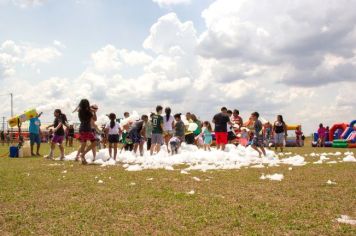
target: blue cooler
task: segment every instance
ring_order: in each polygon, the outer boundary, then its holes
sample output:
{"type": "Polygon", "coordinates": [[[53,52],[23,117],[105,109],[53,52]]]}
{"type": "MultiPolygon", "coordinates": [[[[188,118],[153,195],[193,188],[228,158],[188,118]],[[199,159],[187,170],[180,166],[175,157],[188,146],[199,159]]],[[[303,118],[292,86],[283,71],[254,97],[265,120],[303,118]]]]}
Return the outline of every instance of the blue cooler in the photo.
{"type": "Polygon", "coordinates": [[[19,153],[19,151],[18,147],[14,146],[11,146],[9,149],[9,157],[12,158],[17,158],[19,153]]]}

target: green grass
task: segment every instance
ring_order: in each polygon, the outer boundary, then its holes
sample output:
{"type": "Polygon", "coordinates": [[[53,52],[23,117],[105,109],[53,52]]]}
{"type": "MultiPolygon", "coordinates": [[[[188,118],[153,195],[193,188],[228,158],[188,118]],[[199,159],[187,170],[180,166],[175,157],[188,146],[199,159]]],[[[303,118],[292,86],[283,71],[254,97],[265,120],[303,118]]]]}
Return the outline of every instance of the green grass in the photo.
{"type": "MultiPolygon", "coordinates": [[[[13,159],[2,157],[0,161],[0,235],[109,235],[168,235],[219,235],[223,234],[246,235],[356,235],[356,226],[336,223],[335,219],[343,214],[356,218],[356,163],[344,163],[315,165],[311,164],[301,167],[293,167],[292,171],[288,171],[289,165],[264,169],[249,169],[202,172],[193,172],[189,175],[182,175],[179,171],[149,170],[138,172],[127,172],[120,166],[107,167],[91,166],[83,166],[78,163],[49,161],[42,158],[27,158],[13,159]],[[280,182],[259,180],[261,174],[283,173],[286,178],[280,182]],[[328,179],[336,181],[338,185],[326,185],[328,179]],[[192,176],[200,177],[201,182],[193,181],[192,176]],[[185,193],[195,189],[195,196],[185,193]],[[98,185],[99,179],[105,182],[98,185]]],[[[338,150],[345,153],[346,149],[317,149],[307,147],[303,148],[292,148],[285,150],[303,155],[313,152],[334,152],[338,150]]],[[[42,153],[48,152],[48,145],[44,145],[42,153]]],[[[5,153],[5,148],[0,147],[0,153],[5,153]]],[[[308,156],[307,161],[313,160],[308,156]]]]}

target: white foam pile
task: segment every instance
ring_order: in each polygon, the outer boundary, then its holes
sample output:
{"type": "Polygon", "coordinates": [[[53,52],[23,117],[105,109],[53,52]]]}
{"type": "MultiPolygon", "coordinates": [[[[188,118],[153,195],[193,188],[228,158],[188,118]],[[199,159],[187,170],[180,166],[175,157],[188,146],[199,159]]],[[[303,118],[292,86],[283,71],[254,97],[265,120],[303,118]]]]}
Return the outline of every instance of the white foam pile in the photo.
{"type": "Polygon", "coordinates": [[[340,223],[355,225],[356,225],[356,220],[351,218],[350,216],[345,215],[341,215],[340,218],[335,219],[340,223]]]}
{"type": "Polygon", "coordinates": [[[268,179],[274,181],[282,181],[284,177],[284,175],[283,174],[279,174],[267,175],[261,174],[263,175],[259,178],[262,180],[264,180],[268,179]]]}
{"type": "Polygon", "coordinates": [[[356,158],[354,157],[354,153],[352,152],[346,152],[345,155],[347,155],[343,158],[343,162],[356,162],[356,158]]]}
{"type": "MultiPolygon", "coordinates": [[[[250,147],[246,148],[242,146],[227,145],[226,151],[219,151],[213,148],[211,152],[207,152],[200,149],[193,145],[187,145],[183,143],[178,155],[173,156],[167,153],[165,146],[162,146],[161,152],[151,157],[148,152],[145,152],[144,156],[135,155],[131,152],[123,152],[118,154],[117,163],[113,159],[109,159],[109,154],[107,149],[100,150],[97,154],[95,162],[92,162],[93,157],[90,151],[86,157],[88,163],[104,166],[116,165],[117,164],[122,163],[124,168],[128,171],[141,171],[147,169],[157,169],[174,170],[174,166],[183,164],[188,166],[185,170],[180,173],[187,174],[191,170],[198,170],[202,171],[228,169],[239,169],[243,167],[263,168],[266,166],[278,166],[279,164],[283,164],[295,166],[301,166],[306,164],[304,157],[298,155],[280,159],[273,151],[267,150],[267,154],[266,157],[259,158],[258,153],[250,147]]],[[[65,160],[74,160],[77,152],[74,152],[65,157],[65,160]]]]}

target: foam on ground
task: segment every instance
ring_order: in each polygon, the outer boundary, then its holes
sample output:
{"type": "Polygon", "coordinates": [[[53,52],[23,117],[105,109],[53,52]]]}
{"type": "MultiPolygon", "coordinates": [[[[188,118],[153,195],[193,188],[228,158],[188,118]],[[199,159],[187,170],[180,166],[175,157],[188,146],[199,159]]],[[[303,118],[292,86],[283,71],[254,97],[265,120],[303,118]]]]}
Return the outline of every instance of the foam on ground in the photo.
{"type": "MultiPolygon", "coordinates": [[[[181,165],[187,165],[183,174],[188,171],[193,170],[207,171],[212,170],[218,170],[239,169],[244,167],[259,168],[278,166],[282,164],[294,166],[302,166],[306,164],[304,157],[297,155],[286,158],[280,157],[270,150],[266,150],[267,154],[265,157],[259,158],[258,153],[250,147],[246,148],[242,146],[227,145],[225,152],[212,148],[212,152],[207,152],[192,145],[187,145],[183,143],[178,155],[173,156],[167,153],[165,145],[161,147],[161,152],[150,157],[149,152],[145,152],[144,156],[136,155],[131,152],[119,152],[117,162],[109,158],[108,149],[102,149],[97,154],[95,162],[92,161],[93,157],[92,153],[86,154],[86,159],[89,164],[94,164],[104,166],[108,166],[120,164],[128,171],[140,171],[148,169],[157,169],[174,170],[174,166],[181,165]]],[[[75,160],[76,152],[74,152],[65,157],[65,160],[75,160]]]]}

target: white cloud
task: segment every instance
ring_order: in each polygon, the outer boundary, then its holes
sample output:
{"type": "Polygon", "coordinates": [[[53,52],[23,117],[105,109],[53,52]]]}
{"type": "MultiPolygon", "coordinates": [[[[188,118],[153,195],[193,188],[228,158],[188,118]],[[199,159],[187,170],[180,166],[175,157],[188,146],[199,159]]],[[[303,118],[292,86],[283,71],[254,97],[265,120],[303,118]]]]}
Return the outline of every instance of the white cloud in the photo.
{"type": "Polygon", "coordinates": [[[35,67],[40,63],[48,63],[62,55],[62,54],[59,50],[53,47],[36,47],[30,44],[26,43],[16,43],[10,40],[7,40],[1,44],[0,49],[0,73],[2,73],[4,77],[13,77],[16,73],[16,66],[22,65],[25,66],[29,65],[35,67]]]}
{"type": "Polygon", "coordinates": [[[143,65],[147,64],[153,60],[153,58],[144,52],[142,51],[129,51],[125,49],[123,49],[119,51],[120,56],[125,64],[132,66],[143,65]]]}
{"type": "Polygon", "coordinates": [[[94,64],[94,68],[99,71],[110,71],[117,70],[121,67],[121,63],[119,60],[119,50],[117,49],[112,45],[107,45],[91,55],[94,64]]]}
{"type": "MultiPolygon", "coordinates": [[[[302,123],[309,133],[320,122],[341,122],[351,120],[352,111],[356,109],[354,103],[355,73],[356,31],[353,1],[317,1],[247,0],[243,1],[217,0],[201,14],[206,26],[202,33],[198,34],[192,21],[181,21],[176,13],[169,13],[159,18],[152,26],[141,48],[133,50],[106,45],[91,54],[92,63],[77,76],[69,78],[56,77],[38,85],[29,91],[21,92],[32,85],[18,80],[1,82],[4,87],[13,87],[17,95],[21,93],[23,98],[17,97],[19,105],[26,109],[29,101],[34,104],[56,104],[67,112],[74,108],[82,97],[86,97],[100,105],[100,115],[110,112],[121,114],[125,111],[136,110],[141,113],[149,113],[157,104],[170,105],[175,113],[190,111],[207,120],[223,105],[240,110],[245,118],[252,112],[258,110],[265,119],[274,120],[277,114],[283,114],[288,123],[302,123]],[[135,70],[136,74],[128,76],[124,70],[135,70]]],[[[25,54],[30,51],[23,45],[9,41],[2,44],[0,51],[0,72],[11,74],[16,65],[24,63],[25,54]]],[[[47,47],[41,47],[43,53],[48,56],[48,61],[59,56],[43,49],[47,47]]],[[[55,49],[60,51],[60,43],[53,43],[55,49]]],[[[41,62],[33,56],[30,61],[41,62]]]]}
{"type": "Polygon", "coordinates": [[[166,7],[175,5],[184,4],[188,4],[192,1],[190,0],[151,0],[155,3],[156,3],[161,7],[166,7]]]}
{"type": "Polygon", "coordinates": [[[169,13],[159,18],[157,22],[152,26],[150,30],[150,34],[143,43],[143,47],[146,49],[150,49],[156,53],[169,54],[173,50],[178,47],[183,51],[192,53],[197,43],[196,31],[192,22],[188,21],[183,23],[180,21],[175,13],[169,13]]]}
{"type": "Polygon", "coordinates": [[[20,7],[23,8],[38,6],[42,5],[43,4],[48,1],[46,0],[12,0],[12,1],[15,5],[20,7]]]}

